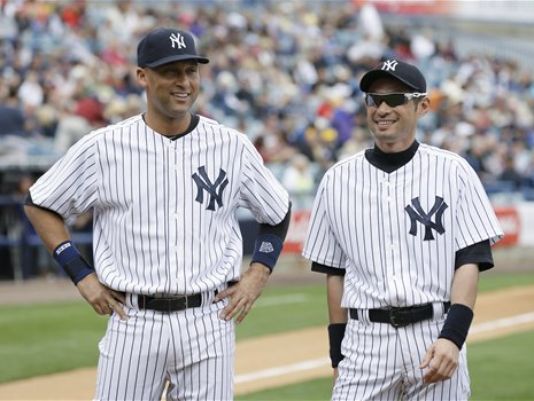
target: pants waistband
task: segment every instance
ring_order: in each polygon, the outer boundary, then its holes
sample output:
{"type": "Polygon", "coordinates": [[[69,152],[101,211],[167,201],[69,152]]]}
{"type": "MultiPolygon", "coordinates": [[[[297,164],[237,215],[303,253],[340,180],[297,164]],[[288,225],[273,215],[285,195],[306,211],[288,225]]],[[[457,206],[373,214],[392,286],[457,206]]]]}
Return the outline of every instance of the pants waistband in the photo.
{"type": "MultiPolygon", "coordinates": [[[[350,319],[358,320],[358,310],[360,313],[367,312],[371,322],[384,323],[390,324],[394,327],[402,327],[425,320],[433,319],[434,315],[434,308],[432,303],[425,304],[406,307],[392,307],[377,309],[360,310],[351,308],[349,310],[350,319]]],[[[450,306],[450,302],[442,302],[443,309],[443,313],[447,312],[450,306]]]]}

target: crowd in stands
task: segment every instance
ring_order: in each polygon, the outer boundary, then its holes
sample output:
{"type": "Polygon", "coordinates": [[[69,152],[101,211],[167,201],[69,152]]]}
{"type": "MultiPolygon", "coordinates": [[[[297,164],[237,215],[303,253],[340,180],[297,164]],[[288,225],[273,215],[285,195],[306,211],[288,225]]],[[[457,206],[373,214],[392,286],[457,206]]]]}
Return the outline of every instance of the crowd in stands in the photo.
{"type": "Polygon", "coordinates": [[[17,0],[0,0],[0,168],[32,162],[39,155],[52,162],[82,136],[91,130],[141,112],[144,108],[144,93],[135,81],[136,46],[140,37],[154,26],[174,26],[192,31],[197,37],[203,53],[212,61],[201,69],[203,88],[197,104],[198,112],[240,130],[249,136],[266,161],[291,192],[300,193],[313,191],[324,170],[337,161],[373,144],[365,125],[365,115],[358,83],[363,72],[383,58],[398,57],[418,64],[427,77],[433,112],[423,119],[418,137],[421,141],[457,152],[467,158],[488,188],[504,182],[514,191],[534,187],[534,77],[515,62],[481,54],[461,57],[450,40],[440,41],[428,31],[387,27],[372,6],[353,3],[254,1],[139,2],[124,0],[110,2],[92,1],[48,2],[17,0]]]}

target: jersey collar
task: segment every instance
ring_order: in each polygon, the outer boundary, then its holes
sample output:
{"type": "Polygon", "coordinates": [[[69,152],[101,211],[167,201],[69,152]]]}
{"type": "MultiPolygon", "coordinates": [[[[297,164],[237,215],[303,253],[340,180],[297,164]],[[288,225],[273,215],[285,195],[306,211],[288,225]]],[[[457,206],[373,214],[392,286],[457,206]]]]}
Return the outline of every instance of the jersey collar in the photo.
{"type": "Polygon", "coordinates": [[[174,141],[188,134],[194,130],[197,126],[199,122],[200,118],[197,114],[192,114],[190,123],[187,129],[182,133],[170,137],[168,138],[174,141]]]}
{"type": "Polygon", "coordinates": [[[414,141],[410,147],[403,151],[395,153],[386,153],[381,150],[375,145],[373,149],[367,149],[365,152],[365,156],[369,163],[381,170],[387,173],[390,173],[398,169],[408,163],[414,156],[419,146],[419,142],[414,141]]]}
{"type": "MultiPolygon", "coordinates": [[[[190,123],[187,129],[183,132],[179,134],[172,136],[165,136],[172,141],[176,140],[188,134],[194,130],[197,126],[199,123],[200,119],[199,115],[195,114],[192,114],[191,117],[190,123]]],[[[155,132],[151,127],[149,127],[146,121],[145,117],[145,113],[144,112],[141,116],[143,121],[146,126],[150,128],[155,132]]]]}

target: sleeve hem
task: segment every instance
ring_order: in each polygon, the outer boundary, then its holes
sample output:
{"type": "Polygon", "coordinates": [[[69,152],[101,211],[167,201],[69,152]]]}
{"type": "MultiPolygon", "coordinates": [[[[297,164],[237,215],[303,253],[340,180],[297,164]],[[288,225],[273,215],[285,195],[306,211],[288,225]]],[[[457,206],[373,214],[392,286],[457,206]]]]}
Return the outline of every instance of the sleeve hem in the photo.
{"type": "Polygon", "coordinates": [[[346,269],[342,268],[338,268],[324,265],[316,262],[312,262],[312,264],[311,271],[331,275],[340,276],[344,276],[346,272],[346,269]]]}

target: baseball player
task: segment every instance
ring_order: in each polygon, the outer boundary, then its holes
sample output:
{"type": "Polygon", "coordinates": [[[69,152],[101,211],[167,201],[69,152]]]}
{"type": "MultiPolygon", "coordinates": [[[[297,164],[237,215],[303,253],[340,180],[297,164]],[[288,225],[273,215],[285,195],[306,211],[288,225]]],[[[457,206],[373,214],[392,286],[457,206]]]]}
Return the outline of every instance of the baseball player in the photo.
{"type": "Polygon", "coordinates": [[[337,163],[324,176],[317,193],[303,255],[312,261],[312,270],[326,273],[329,319],[330,353],[335,379],[332,400],[464,400],[470,396],[470,388],[464,343],[472,320],[479,272],[494,266],[490,246],[503,235],[490,203],[478,178],[467,162],[456,154],[417,142],[415,138],[417,120],[429,111],[425,79],[417,67],[392,58],[365,74],[360,81],[360,89],[364,92],[368,126],[374,138],[375,146],[337,163]]]}
{"type": "Polygon", "coordinates": [[[210,60],[197,54],[193,36],[188,32],[160,27],[150,32],[140,41],[137,51],[137,80],[146,91],[147,112],[90,133],[78,142],[30,188],[25,211],[47,247],[97,313],[111,315],[105,335],[99,344],[100,355],[95,398],[99,400],[160,400],[167,381],[166,400],[229,400],[233,399],[234,323],[242,321],[261,292],[278,258],[289,222],[290,205],[287,193],[263,164],[262,159],[245,135],[191,111],[199,92],[201,66],[210,60]],[[69,239],[63,220],[89,209],[94,213],[94,268],[84,260],[69,239]],[[242,243],[236,212],[239,206],[247,207],[261,224],[251,265],[241,277],[242,243]]]}

